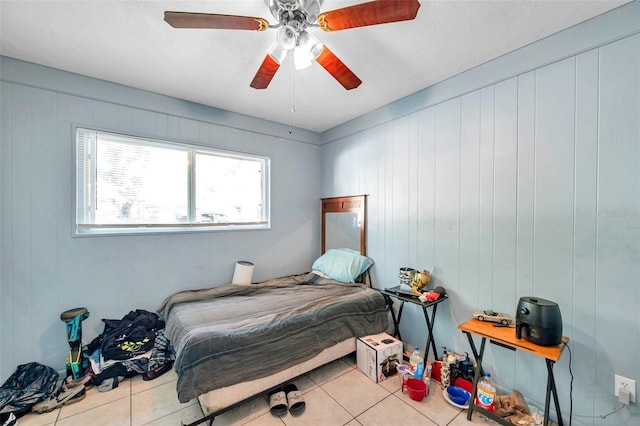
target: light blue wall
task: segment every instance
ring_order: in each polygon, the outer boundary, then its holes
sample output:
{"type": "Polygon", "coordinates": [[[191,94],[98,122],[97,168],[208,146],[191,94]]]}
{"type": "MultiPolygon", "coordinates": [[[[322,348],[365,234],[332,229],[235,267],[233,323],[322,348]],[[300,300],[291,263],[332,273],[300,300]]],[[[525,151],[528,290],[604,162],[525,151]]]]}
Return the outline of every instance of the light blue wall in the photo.
{"type": "MultiPolygon", "coordinates": [[[[135,308],[155,309],[165,296],[177,290],[221,284],[231,279],[235,259],[256,261],[256,279],[306,270],[319,251],[319,197],[369,193],[368,252],[375,261],[374,280],[379,287],[394,284],[399,266],[434,268],[439,283],[448,289],[452,300],[441,306],[436,324],[436,343],[467,352],[467,342],[455,327],[477,306],[513,312],[519,297],[532,294],[560,302],[564,320],[564,334],[571,338],[574,380],[574,415],[598,416],[618,406],[613,394],[613,373],[640,380],[638,357],[640,350],[640,110],[640,5],[636,2],[496,60],[320,135],[297,130],[291,137],[284,126],[0,57],[0,167],[0,382],[21,363],[37,360],[62,370],[67,348],[59,312],[75,306],[87,306],[93,315],[85,323],[85,337],[90,339],[102,330],[100,318],[118,318],[135,308]],[[72,238],[71,123],[97,126],[267,154],[272,157],[273,202],[272,231],[122,237],[72,238]],[[324,141],[321,164],[318,140],[324,141]]],[[[501,388],[517,388],[541,407],[545,372],[538,358],[489,346],[486,361],[501,388]]],[[[639,414],[637,403],[605,419],[574,416],[576,424],[638,425],[639,414]]],[[[402,333],[412,343],[424,344],[424,318],[407,306],[402,333]]],[[[566,422],[569,403],[569,357],[565,354],[555,369],[566,422]]]]}
{"type": "MultiPolygon", "coordinates": [[[[379,287],[396,286],[399,267],[434,269],[437,284],[445,286],[451,299],[439,306],[434,333],[439,351],[443,345],[462,353],[471,352],[465,336],[456,327],[469,318],[473,309],[489,308],[513,314],[520,296],[537,296],[559,302],[572,354],[574,423],[581,424],[640,425],[640,411],[636,403],[605,419],[598,418],[620,406],[613,394],[614,373],[640,381],[640,152],[640,4],[636,2],[591,21],[489,63],[325,133],[322,154],[322,195],[368,194],[368,253],[374,260],[374,283],[379,287]],[[537,66],[521,59],[533,56],[539,61],[537,66]],[[592,48],[576,40],[585,36],[592,48]]],[[[546,384],[546,364],[538,357],[487,345],[484,365],[502,390],[518,389],[539,408],[543,407],[546,384]]],[[[406,342],[424,347],[426,336],[424,318],[416,306],[406,306],[400,329],[406,342]]],[[[570,380],[569,353],[565,352],[555,369],[564,421],[568,424],[570,380]]]]}
{"type": "Polygon", "coordinates": [[[165,297],[178,290],[208,287],[230,282],[236,260],[249,260],[255,263],[254,280],[307,271],[320,251],[320,149],[315,143],[319,135],[295,130],[294,136],[280,137],[287,127],[247,117],[1,57],[1,137],[0,208],[1,212],[0,329],[0,383],[4,381],[19,364],[35,361],[63,370],[68,349],[64,325],[59,319],[61,311],[85,305],[92,315],[84,324],[84,340],[91,340],[103,330],[102,318],[120,318],[135,308],[156,310],[165,297]],[[73,124],[125,132],[267,155],[271,158],[271,230],[134,236],[72,238],[72,173],[73,124]]]}

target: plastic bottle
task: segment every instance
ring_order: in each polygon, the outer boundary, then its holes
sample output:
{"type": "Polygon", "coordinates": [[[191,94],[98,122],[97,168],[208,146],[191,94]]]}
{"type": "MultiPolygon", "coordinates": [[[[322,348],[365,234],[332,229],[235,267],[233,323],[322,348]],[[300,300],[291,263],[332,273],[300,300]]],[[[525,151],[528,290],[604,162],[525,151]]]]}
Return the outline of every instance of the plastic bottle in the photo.
{"type": "Polygon", "coordinates": [[[440,373],[441,377],[441,385],[443,389],[446,389],[450,384],[450,365],[448,364],[446,355],[445,355],[442,362],[441,367],[440,373]]]}
{"type": "Polygon", "coordinates": [[[490,412],[495,412],[495,404],[496,390],[491,381],[490,374],[486,373],[484,377],[478,382],[475,403],[478,406],[485,409],[490,412]]]}
{"type": "Polygon", "coordinates": [[[448,351],[446,360],[449,365],[456,364],[457,362],[457,358],[456,353],[452,351],[448,351]]]}
{"type": "Polygon", "coordinates": [[[430,362],[426,361],[425,363],[425,367],[424,376],[423,378],[425,383],[427,387],[427,395],[429,395],[429,393],[431,385],[431,381],[432,365],[430,362]]]}
{"type": "Polygon", "coordinates": [[[424,372],[424,360],[418,346],[414,346],[414,350],[409,360],[410,370],[412,377],[416,379],[422,379],[424,372]]]}

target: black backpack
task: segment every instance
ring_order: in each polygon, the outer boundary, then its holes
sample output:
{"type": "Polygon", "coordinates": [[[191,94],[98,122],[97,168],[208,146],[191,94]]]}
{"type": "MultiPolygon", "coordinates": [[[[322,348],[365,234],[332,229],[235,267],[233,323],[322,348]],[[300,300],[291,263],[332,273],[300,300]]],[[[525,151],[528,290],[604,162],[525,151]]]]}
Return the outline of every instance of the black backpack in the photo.
{"type": "Polygon", "coordinates": [[[165,324],[157,314],[148,311],[137,309],[136,311],[132,311],[120,320],[106,319],[101,319],[105,324],[104,331],[87,346],[87,354],[92,354],[96,349],[101,348],[101,354],[105,360],[126,360],[149,351],[153,348],[155,339],[157,334],[157,330],[164,328],[165,324]]]}

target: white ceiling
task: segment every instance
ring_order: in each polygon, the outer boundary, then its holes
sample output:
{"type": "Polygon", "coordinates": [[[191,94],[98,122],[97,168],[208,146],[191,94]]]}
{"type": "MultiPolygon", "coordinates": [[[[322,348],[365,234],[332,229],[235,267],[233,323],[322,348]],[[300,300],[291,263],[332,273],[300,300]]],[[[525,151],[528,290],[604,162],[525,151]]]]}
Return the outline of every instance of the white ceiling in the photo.
{"type": "MultiPolygon", "coordinates": [[[[174,29],[162,20],[165,10],[256,16],[275,22],[263,0],[216,0],[190,1],[102,0],[66,1],[0,0],[0,54],[11,57],[138,88],[317,132],[324,131],[485,62],[626,3],[628,0],[501,0],[497,1],[423,0],[416,20],[327,33],[313,27],[309,30],[328,46],[364,83],[358,88],[347,92],[319,65],[293,72],[288,58],[265,91],[252,89],[249,85],[275,36],[275,30],[259,31],[174,29]]],[[[320,9],[326,11],[360,3],[367,0],[326,0],[320,9]]]]}

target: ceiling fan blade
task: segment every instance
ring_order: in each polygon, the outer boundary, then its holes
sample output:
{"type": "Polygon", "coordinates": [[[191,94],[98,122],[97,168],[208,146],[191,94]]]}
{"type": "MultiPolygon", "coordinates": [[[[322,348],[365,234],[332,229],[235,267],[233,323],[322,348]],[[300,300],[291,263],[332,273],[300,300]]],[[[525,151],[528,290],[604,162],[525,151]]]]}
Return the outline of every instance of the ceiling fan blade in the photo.
{"type": "Polygon", "coordinates": [[[411,20],[415,19],[420,5],[419,0],[376,0],[373,1],[330,11],[320,14],[317,19],[319,27],[325,32],[334,31],[380,24],[387,23],[411,20]]]}
{"type": "Polygon", "coordinates": [[[268,54],[267,54],[256,74],[249,86],[256,89],[264,89],[268,87],[272,79],[279,68],[280,64],[275,60],[268,54]]]}
{"type": "Polygon", "coordinates": [[[231,29],[244,30],[265,31],[269,26],[268,21],[262,18],[243,16],[214,14],[166,11],[164,12],[164,20],[170,25],[175,28],[213,29],[231,29]]]}
{"type": "Polygon", "coordinates": [[[356,89],[362,82],[332,51],[328,47],[324,46],[322,51],[316,60],[330,74],[347,90],[356,89]]]}

